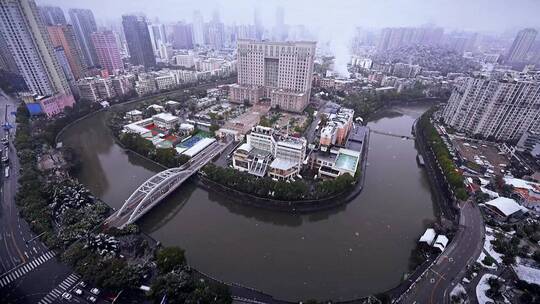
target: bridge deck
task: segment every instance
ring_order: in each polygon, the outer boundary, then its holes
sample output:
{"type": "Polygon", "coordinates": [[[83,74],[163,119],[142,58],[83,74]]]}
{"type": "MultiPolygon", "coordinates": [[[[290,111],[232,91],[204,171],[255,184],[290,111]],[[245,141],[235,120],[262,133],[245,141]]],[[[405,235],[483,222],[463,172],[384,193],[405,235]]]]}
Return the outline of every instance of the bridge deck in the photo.
{"type": "Polygon", "coordinates": [[[217,141],[212,144],[195,156],[186,164],[180,167],[166,170],[158,173],[150,178],[137,188],[124,203],[122,207],[111,215],[105,222],[105,226],[112,227],[123,228],[124,226],[134,222],[148,212],[164,198],[180,186],[186,180],[194,174],[215,157],[224,151],[233,141],[217,141]]]}
{"type": "Polygon", "coordinates": [[[403,135],[395,134],[388,132],[380,131],[372,129],[371,128],[371,132],[382,135],[390,136],[399,138],[403,138],[411,140],[413,140],[415,139],[414,136],[410,135],[403,135]]]}

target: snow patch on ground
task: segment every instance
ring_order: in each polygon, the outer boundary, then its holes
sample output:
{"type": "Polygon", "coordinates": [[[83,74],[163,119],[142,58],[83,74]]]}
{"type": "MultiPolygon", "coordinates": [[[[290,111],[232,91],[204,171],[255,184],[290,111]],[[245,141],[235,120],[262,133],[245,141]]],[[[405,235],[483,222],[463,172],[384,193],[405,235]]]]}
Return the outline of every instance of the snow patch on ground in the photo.
{"type": "Polygon", "coordinates": [[[486,254],[482,251],[477,261],[479,263],[484,267],[490,269],[497,269],[497,265],[495,264],[489,266],[483,263],[484,258],[485,260],[486,254]]]}
{"type": "Polygon", "coordinates": [[[484,275],[483,275],[478,284],[476,287],[476,291],[477,299],[479,304],[494,303],[493,299],[489,298],[486,294],[490,287],[488,281],[491,278],[497,278],[497,276],[490,274],[486,274],[484,275]]]}
{"type": "Polygon", "coordinates": [[[458,283],[453,289],[450,294],[450,297],[456,296],[460,296],[462,294],[466,294],[466,291],[462,284],[458,283]]]}
{"type": "Polygon", "coordinates": [[[493,246],[491,243],[491,241],[495,241],[495,236],[493,235],[486,234],[485,237],[484,246],[484,250],[492,257],[496,260],[498,264],[501,264],[502,262],[502,254],[498,253],[494,250],[493,246]]]}
{"type": "Polygon", "coordinates": [[[519,279],[524,281],[528,283],[540,285],[540,269],[532,267],[522,264],[518,264],[514,266],[513,267],[513,268],[517,275],[519,279]]]}

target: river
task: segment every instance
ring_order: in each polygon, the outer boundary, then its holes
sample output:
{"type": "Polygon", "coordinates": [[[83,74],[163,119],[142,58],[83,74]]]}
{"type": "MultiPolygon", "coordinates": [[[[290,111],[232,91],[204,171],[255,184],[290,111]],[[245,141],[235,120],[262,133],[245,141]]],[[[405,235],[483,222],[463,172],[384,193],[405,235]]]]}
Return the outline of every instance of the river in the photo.
{"type": "MultiPolygon", "coordinates": [[[[265,210],[238,204],[221,194],[199,188],[192,182],[185,184],[139,221],[141,229],[166,245],[176,245],[185,249],[190,264],[203,272],[225,281],[238,283],[270,294],[279,299],[294,300],[319,299],[345,300],[385,291],[396,286],[408,271],[410,254],[425,227],[435,221],[435,210],[426,175],[416,163],[414,141],[371,133],[365,184],[362,193],[350,203],[336,209],[304,215],[295,215],[265,210]]],[[[119,208],[124,200],[145,180],[160,170],[158,166],[135,155],[124,152],[113,140],[105,123],[107,112],[103,112],[75,124],[62,135],[61,142],[79,152],[83,165],[77,177],[97,195],[110,205],[119,208]]],[[[385,132],[408,135],[414,120],[427,110],[428,104],[392,108],[379,113],[369,124],[371,128],[385,132]]]]}

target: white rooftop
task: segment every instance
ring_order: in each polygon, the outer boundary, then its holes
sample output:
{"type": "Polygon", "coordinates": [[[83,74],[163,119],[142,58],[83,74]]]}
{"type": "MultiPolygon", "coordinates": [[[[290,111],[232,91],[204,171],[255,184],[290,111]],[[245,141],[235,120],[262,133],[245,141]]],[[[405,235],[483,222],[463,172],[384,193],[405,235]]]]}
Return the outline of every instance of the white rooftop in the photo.
{"type": "Polygon", "coordinates": [[[239,150],[243,150],[247,152],[249,152],[252,150],[252,146],[249,143],[245,143],[241,145],[238,149],[239,150]]]}
{"type": "Polygon", "coordinates": [[[173,122],[179,119],[178,117],[173,115],[170,113],[161,113],[152,116],[153,119],[158,119],[167,122],[173,122]]]}
{"type": "Polygon", "coordinates": [[[275,158],[270,165],[270,167],[275,169],[282,170],[288,170],[292,168],[296,165],[296,163],[292,161],[280,158],[275,158]]]}
{"type": "Polygon", "coordinates": [[[448,238],[444,235],[438,235],[433,246],[434,247],[440,249],[442,252],[445,249],[449,241],[448,238]]]}
{"type": "Polygon", "coordinates": [[[131,115],[141,115],[143,114],[142,111],[140,111],[135,109],[135,110],[128,111],[126,114],[131,115]]]}
{"type": "Polygon", "coordinates": [[[511,185],[516,188],[520,188],[524,189],[531,190],[535,191],[534,185],[539,186],[540,186],[540,184],[524,180],[516,178],[506,177],[504,179],[505,183],[511,185]]]}
{"type": "Polygon", "coordinates": [[[191,124],[185,123],[181,123],[180,125],[180,129],[185,130],[190,130],[195,128],[195,126],[191,124]]]}
{"type": "Polygon", "coordinates": [[[506,216],[509,216],[521,210],[526,211],[527,211],[527,209],[518,204],[515,200],[509,198],[503,197],[499,197],[497,198],[492,200],[485,203],[487,205],[492,206],[496,208],[500,211],[506,216]]]}
{"type": "Polygon", "coordinates": [[[492,198],[496,198],[500,196],[499,195],[498,193],[483,187],[480,187],[481,192],[482,192],[489,195],[491,199],[492,198]]]}
{"type": "Polygon", "coordinates": [[[424,242],[430,245],[432,244],[435,238],[436,234],[435,230],[431,228],[428,228],[424,233],[419,240],[419,242],[424,242]]]}

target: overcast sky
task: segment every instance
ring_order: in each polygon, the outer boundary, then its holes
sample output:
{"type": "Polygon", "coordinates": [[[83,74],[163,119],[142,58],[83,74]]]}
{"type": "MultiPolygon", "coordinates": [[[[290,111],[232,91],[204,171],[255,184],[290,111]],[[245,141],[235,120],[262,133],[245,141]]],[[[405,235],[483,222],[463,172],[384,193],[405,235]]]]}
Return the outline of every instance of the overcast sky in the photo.
{"type": "Polygon", "coordinates": [[[126,13],[143,12],[152,20],[157,17],[163,22],[183,20],[191,22],[193,11],[199,9],[207,21],[216,8],[219,12],[224,23],[253,23],[253,10],[258,7],[262,19],[268,29],[274,24],[275,8],[281,5],[285,10],[285,20],[287,24],[304,24],[312,28],[325,28],[333,31],[341,28],[358,26],[379,28],[389,26],[417,26],[429,23],[438,25],[450,29],[460,29],[487,32],[502,32],[508,30],[512,31],[525,27],[540,28],[540,0],[287,0],[181,0],[36,0],[38,4],[57,5],[65,9],[75,7],[92,9],[98,21],[113,20],[126,13]]]}

